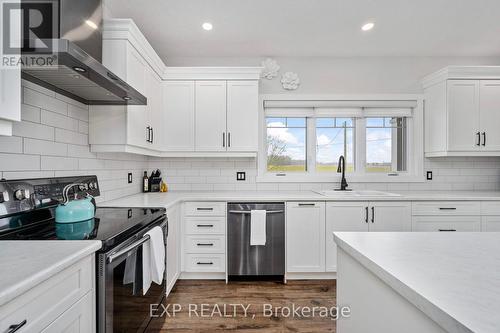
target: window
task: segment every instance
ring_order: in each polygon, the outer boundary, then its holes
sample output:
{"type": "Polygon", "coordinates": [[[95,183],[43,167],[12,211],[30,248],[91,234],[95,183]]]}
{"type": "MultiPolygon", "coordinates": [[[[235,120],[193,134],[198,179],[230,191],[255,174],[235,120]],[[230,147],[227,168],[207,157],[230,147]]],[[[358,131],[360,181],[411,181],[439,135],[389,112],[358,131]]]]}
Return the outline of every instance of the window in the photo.
{"type": "Polygon", "coordinates": [[[377,118],[366,118],[366,164],[365,168],[366,172],[379,172],[386,173],[406,171],[407,155],[407,126],[406,128],[407,118],[402,117],[396,118],[383,117],[377,118]]]}
{"type": "Polygon", "coordinates": [[[266,119],[267,127],[267,170],[271,172],[304,172],[307,170],[306,155],[306,118],[272,118],[270,117],[266,119]]]}
{"type": "Polygon", "coordinates": [[[336,172],[339,158],[342,154],[346,159],[346,172],[354,172],[354,119],[350,118],[316,118],[316,172],[336,172]]]}
{"type": "Polygon", "coordinates": [[[349,181],[397,182],[424,181],[423,172],[423,108],[421,99],[407,100],[406,94],[403,100],[378,100],[320,101],[298,100],[286,101],[282,100],[264,101],[264,133],[259,152],[259,170],[258,181],[332,182],[338,177],[337,170],[340,155],[346,158],[346,171],[349,181]]]}

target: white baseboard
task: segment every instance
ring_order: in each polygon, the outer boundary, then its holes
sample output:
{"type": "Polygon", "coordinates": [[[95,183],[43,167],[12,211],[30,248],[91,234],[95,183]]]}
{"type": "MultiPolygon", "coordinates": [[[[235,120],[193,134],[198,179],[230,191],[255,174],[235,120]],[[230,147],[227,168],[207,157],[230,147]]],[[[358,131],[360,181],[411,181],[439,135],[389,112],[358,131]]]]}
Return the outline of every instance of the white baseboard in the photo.
{"type": "Polygon", "coordinates": [[[285,277],[287,281],[288,280],[323,280],[336,279],[337,277],[337,273],[335,272],[317,272],[313,273],[287,273],[285,277]]]}

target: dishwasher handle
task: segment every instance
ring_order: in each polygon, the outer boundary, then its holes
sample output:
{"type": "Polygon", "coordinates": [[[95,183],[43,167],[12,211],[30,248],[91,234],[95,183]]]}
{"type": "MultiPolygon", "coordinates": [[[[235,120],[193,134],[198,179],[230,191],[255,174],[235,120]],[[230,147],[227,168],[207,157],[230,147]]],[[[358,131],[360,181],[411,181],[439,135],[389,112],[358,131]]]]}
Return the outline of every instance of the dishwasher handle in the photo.
{"type": "MultiPolygon", "coordinates": [[[[251,211],[249,210],[242,211],[236,210],[229,210],[228,212],[231,214],[243,214],[241,215],[247,214],[251,214],[251,211]]],[[[275,214],[284,213],[284,210],[270,210],[266,211],[266,214],[275,214]]]]}

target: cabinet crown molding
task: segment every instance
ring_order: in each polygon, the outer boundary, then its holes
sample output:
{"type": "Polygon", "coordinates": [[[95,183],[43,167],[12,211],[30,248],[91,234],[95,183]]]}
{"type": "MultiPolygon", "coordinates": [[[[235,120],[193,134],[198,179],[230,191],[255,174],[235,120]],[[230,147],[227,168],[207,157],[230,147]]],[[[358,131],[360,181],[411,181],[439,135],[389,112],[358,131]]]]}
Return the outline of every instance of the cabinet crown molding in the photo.
{"type": "Polygon", "coordinates": [[[158,55],[132,19],[105,19],[103,26],[103,40],[127,40],[145,59],[158,75],[161,77],[166,67],[163,61],[158,55]]]}
{"type": "Polygon", "coordinates": [[[437,71],[427,76],[422,79],[422,84],[424,89],[435,84],[446,80],[455,79],[493,80],[500,80],[500,66],[448,66],[437,71]]]}

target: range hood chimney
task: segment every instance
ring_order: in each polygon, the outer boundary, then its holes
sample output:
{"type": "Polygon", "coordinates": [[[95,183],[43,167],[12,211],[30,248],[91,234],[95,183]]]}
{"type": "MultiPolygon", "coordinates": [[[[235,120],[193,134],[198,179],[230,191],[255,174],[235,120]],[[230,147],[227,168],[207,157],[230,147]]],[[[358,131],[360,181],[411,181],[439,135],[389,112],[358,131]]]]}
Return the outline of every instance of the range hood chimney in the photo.
{"type": "MultiPolygon", "coordinates": [[[[32,34],[22,48],[22,56],[26,59],[39,57],[46,60],[54,59],[53,65],[46,61],[44,66],[35,66],[25,65],[21,66],[23,79],[33,82],[73,99],[88,105],[147,105],[147,98],[102,65],[102,5],[101,0],[44,0],[40,3],[51,4],[52,12],[49,16],[59,18],[59,22],[52,22],[53,28],[51,32],[46,29],[37,35],[36,43],[32,43],[32,34]],[[50,52],[39,45],[50,45],[50,52]]],[[[33,0],[28,1],[21,1],[21,6],[26,6],[24,12],[29,12],[26,9],[32,8],[33,0]]],[[[23,31],[28,31],[23,25],[23,31]]]]}

